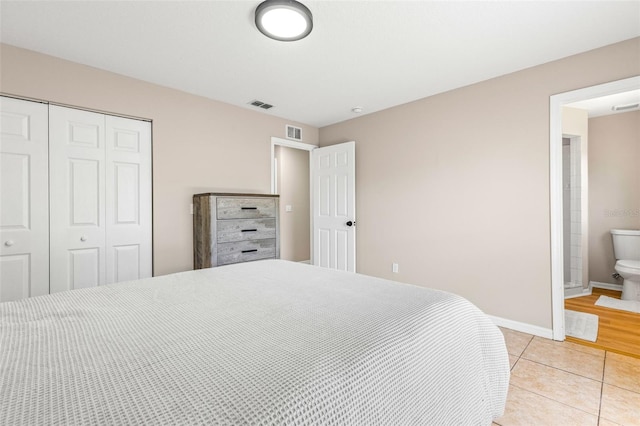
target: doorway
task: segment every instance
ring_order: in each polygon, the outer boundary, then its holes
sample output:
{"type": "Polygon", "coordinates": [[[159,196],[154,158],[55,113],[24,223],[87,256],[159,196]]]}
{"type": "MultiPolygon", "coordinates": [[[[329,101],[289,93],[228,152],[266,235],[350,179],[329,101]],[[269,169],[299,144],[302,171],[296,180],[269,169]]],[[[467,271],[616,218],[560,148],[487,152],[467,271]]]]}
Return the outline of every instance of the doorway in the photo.
{"type": "Polygon", "coordinates": [[[347,271],[356,272],[355,219],[355,142],[351,141],[320,148],[313,145],[272,137],[271,144],[271,193],[280,195],[280,215],[281,259],[312,263],[318,266],[347,271]],[[297,166],[291,167],[291,160],[298,162],[297,166]],[[302,191],[306,185],[308,191],[302,191]]]}
{"type": "Polygon", "coordinates": [[[565,339],[564,309],[565,273],[564,244],[563,203],[563,181],[562,177],[563,167],[563,124],[562,111],[564,106],[583,101],[593,100],[635,91],[640,89],[640,76],[550,96],[550,180],[551,246],[552,298],[552,317],[553,339],[561,341],[565,339]]]}
{"type": "Polygon", "coordinates": [[[271,137],[271,194],[280,194],[280,223],[281,259],[306,263],[311,263],[312,255],[311,207],[310,160],[311,152],[318,146],[309,144],[271,137]]]}

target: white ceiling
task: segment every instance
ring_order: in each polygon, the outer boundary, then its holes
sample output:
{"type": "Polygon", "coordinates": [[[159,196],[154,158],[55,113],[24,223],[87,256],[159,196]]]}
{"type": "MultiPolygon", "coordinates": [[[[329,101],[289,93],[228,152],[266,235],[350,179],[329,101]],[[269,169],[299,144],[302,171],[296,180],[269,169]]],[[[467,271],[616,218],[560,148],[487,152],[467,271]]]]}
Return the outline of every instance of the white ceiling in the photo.
{"type": "Polygon", "coordinates": [[[210,1],[4,1],[0,2],[0,40],[5,43],[29,49],[247,108],[256,109],[246,104],[256,99],[276,106],[265,113],[320,127],[355,117],[352,107],[361,106],[366,114],[484,80],[631,38],[640,36],[640,1],[335,1],[303,1],[314,15],[314,30],[308,37],[298,42],[279,42],[262,36],[253,24],[253,13],[260,0],[210,1]]]}
{"type": "Polygon", "coordinates": [[[615,114],[638,110],[640,105],[640,89],[632,91],[590,99],[565,105],[570,107],[588,110],[588,114],[589,118],[615,114]],[[639,105],[637,107],[616,111],[612,110],[614,106],[630,106],[633,105],[639,105]]]}

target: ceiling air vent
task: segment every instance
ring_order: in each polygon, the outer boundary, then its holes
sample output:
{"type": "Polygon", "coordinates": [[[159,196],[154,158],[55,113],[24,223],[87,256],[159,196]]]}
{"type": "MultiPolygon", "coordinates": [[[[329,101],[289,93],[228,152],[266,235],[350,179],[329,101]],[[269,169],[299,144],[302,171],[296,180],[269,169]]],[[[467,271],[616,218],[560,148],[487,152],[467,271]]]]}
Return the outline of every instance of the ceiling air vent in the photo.
{"type": "Polygon", "coordinates": [[[250,105],[264,109],[269,109],[273,107],[273,105],[257,100],[256,100],[249,102],[250,105]]]}
{"type": "Polygon", "coordinates": [[[286,125],[286,137],[290,139],[301,141],[301,128],[295,127],[290,125],[286,125]]]}
{"type": "Polygon", "coordinates": [[[638,108],[640,105],[640,103],[633,103],[635,104],[619,105],[613,106],[612,109],[614,111],[623,111],[625,110],[638,108]]]}

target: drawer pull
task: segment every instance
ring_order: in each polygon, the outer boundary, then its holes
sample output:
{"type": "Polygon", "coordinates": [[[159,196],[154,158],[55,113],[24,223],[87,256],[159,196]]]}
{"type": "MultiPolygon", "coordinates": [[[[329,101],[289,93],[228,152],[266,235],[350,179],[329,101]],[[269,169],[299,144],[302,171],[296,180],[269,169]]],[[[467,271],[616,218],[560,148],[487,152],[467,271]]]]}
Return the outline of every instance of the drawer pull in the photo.
{"type": "Polygon", "coordinates": [[[249,250],[242,250],[242,253],[245,253],[256,252],[259,250],[257,249],[251,249],[249,250]]]}
{"type": "Polygon", "coordinates": [[[241,210],[257,210],[257,207],[241,207],[241,210]]]}
{"type": "Polygon", "coordinates": [[[244,229],[242,230],[240,231],[242,232],[257,232],[257,229],[244,229]]]}

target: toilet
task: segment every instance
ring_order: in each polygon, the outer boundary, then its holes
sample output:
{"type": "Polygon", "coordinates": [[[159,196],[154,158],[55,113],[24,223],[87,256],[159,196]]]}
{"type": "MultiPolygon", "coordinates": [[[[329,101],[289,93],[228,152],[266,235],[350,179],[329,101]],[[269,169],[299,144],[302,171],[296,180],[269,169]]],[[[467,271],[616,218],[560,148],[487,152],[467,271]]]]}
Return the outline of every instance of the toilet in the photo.
{"type": "Polygon", "coordinates": [[[611,229],[615,259],[616,257],[615,271],[624,279],[621,298],[623,300],[629,300],[640,301],[640,230],[633,230],[611,229]]]}

